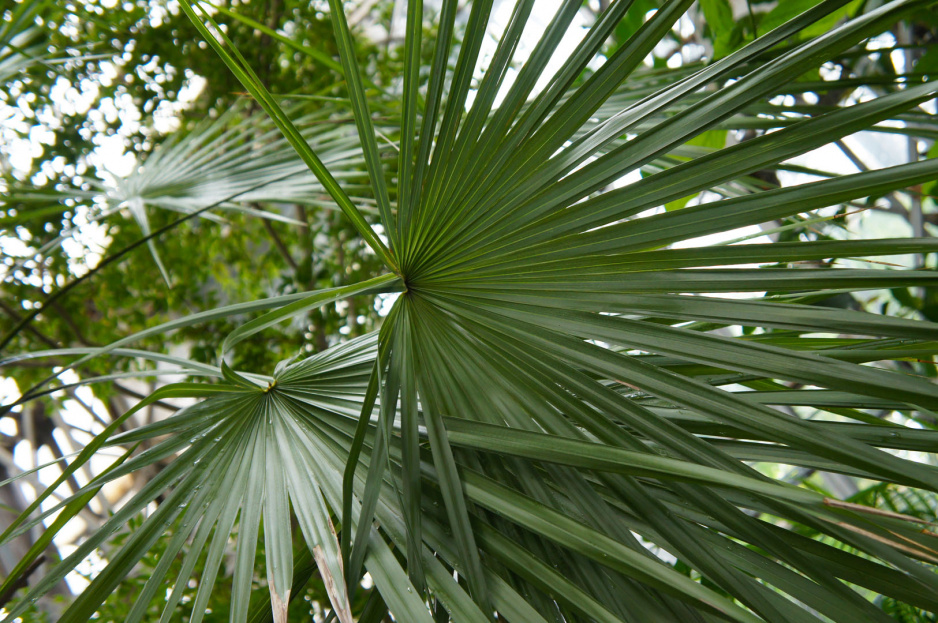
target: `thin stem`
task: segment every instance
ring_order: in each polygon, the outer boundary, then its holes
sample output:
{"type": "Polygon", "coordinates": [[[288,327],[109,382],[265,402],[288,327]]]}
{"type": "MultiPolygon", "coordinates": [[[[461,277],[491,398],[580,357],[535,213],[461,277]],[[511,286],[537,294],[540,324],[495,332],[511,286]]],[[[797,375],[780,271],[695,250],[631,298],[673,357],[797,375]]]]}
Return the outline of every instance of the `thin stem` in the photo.
{"type": "Polygon", "coordinates": [[[285,244],[268,219],[263,219],[263,225],[273,241],[280,254],[294,272],[298,269],[298,265],[291,255],[285,244]]]}
{"type": "Polygon", "coordinates": [[[0,342],[0,350],[6,347],[18,333],[36,317],[73,289],[111,264],[116,262],[139,247],[173,229],[179,225],[240,196],[272,183],[284,180],[298,174],[294,172],[256,185],[248,189],[240,191],[178,219],[156,230],[108,257],[87,273],[70,282],[49,296],[40,306],[24,317],[14,327],[0,342]]]}

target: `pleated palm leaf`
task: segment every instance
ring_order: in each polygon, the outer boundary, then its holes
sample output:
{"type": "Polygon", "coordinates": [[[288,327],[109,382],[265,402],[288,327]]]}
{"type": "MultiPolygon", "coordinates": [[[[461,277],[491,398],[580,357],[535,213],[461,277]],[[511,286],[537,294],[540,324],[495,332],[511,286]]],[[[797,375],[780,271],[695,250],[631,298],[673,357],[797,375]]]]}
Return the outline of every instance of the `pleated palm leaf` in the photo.
{"type": "MultiPolygon", "coordinates": [[[[181,131],[158,145],[127,176],[89,182],[90,190],[64,187],[52,192],[35,193],[28,188],[13,189],[4,200],[8,205],[22,208],[12,215],[0,219],[0,229],[69,210],[68,201],[95,205],[88,220],[106,219],[124,210],[135,221],[144,236],[151,235],[150,213],[155,208],[221,221],[222,217],[210,211],[238,211],[262,218],[295,224],[300,224],[276,209],[262,209],[260,205],[295,204],[331,208],[333,203],[324,201],[325,191],[263,112],[251,113],[246,105],[235,105],[215,119],[206,119],[190,131],[181,131]]],[[[290,109],[304,139],[322,155],[324,162],[345,173],[338,176],[346,181],[350,193],[361,187],[362,160],[358,137],[336,119],[348,116],[338,105],[327,103],[313,113],[305,113],[296,105],[290,109]]],[[[48,253],[74,234],[70,229],[37,249],[40,256],[48,253]]],[[[148,243],[152,257],[167,281],[169,277],[153,241],[148,243]]],[[[367,203],[371,199],[365,194],[359,201],[367,203]]]]}
{"type": "MultiPolygon", "coordinates": [[[[761,117],[774,131],[725,149],[697,151],[686,143],[792,88],[803,73],[855,47],[928,1],[898,0],[856,17],[825,35],[792,44],[794,36],[847,3],[827,0],[724,59],[691,71],[600,114],[691,4],[690,0],[668,1],[592,73],[584,74],[632,3],[613,1],[542,91],[533,91],[581,2],[565,2],[497,107],[493,107],[534,2],[520,0],[468,108],[467,100],[493,2],[474,0],[453,73],[447,74],[458,3],[444,0],[427,89],[420,84],[422,2],[408,1],[399,161],[395,183],[387,182],[341,3],[332,1],[332,15],[365,160],[385,237],[381,237],[204,10],[183,1],[183,9],[271,117],[389,271],[359,285],[212,310],[148,330],[147,334],[250,310],[273,310],[236,330],[220,348],[221,362],[236,344],[285,319],[347,296],[401,292],[379,332],[277,369],[271,377],[230,369],[208,370],[220,383],[167,386],[140,404],[181,394],[206,399],[163,422],[116,437],[116,422],[64,470],[62,479],[103,445],[163,440],[119,464],[63,504],[63,521],[106,481],[175,454],[179,455],[104,527],[32,590],[31,599],[49,588],[120,525],[160,496],[158,508],[61,619],[84,622],[164,531],[169,531],[166,561],[150,578],[129,620],[139,621],[149,600],[162,597],[174,556],[184,554],[164,611],[167,621],[197,559],[206,557],[192,620],[198,621],[233,528],[238,524],[231,620],[285,620],[285,605],[296,593],[306,564],[294,559],[290,518],[294,518],[328,588],[337,620],[379,621],[389,610],[398,621],[889,621],[874,595],[926,611],[938,610],[934,526],[911,515],[869,508],[771,478],[757,464],[791,465],[924,491],[938,491],[938,469],[900,457],[896,450],[932,451],[938,432],[895,425],[870,413],[883,408],[926,421],[938,405],[934,382],[902,371],[891,361],[931,358],[938,349],[938,327],[927,322],[809,304],[841,292],[937,284],[934,271],[791,267],[803,261],[933,252],[937,241],[921,239],[852,240],[673,248],[673,244],[899,191],[936,178],[938,161],[930,160],[761,191],[745,177],[912,110],[924,137],[935,127],[918,106],[938,93],[934,82],[896,83],[878,98],[782,121],[761,117]],[[263,524],[271,605],[250,603],[255,548],[263,524]],[[721,185],[728,198],[665,212],[653,209],[721,185]],[[365,569],[378,587],[361,614],[348,606],[365,569]],[[814,421],[778,406],[810,406],[824,417],[814,421]],[[640,168],[643,179],[617,188],[614,182],[640,168]]],[[[29,526],[25,515],[2,538],[29,526]]]]}

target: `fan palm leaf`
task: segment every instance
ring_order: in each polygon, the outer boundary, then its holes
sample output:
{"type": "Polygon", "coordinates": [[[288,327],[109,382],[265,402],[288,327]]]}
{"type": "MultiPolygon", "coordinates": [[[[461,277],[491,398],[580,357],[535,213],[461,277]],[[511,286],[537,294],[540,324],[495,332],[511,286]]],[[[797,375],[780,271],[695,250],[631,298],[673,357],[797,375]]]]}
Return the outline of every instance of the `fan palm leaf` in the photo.
{"type": "MultiPolygon", "coordinates": [[[[243,104],[232,107],[215,119],[206,119],[188,132],[180,132],[156,146],[128,176],[95,182],[90,190],[65,188],[50,192],[36,193],[27,188],[13,189],[4,200],[8,205],[22,208],[0,220],[0,228],[67,211],[66,200],[91,204],[95,207],[89,217],[92,221],[105,219],[124,210],[137,224],[145,238],[151,234],[150,216],[153,209],[162,209],[219,221],[225,219],[205,209],[236,211],[267,219],[298,225],[296,221],[277,210],[275,206],[289,204],[334,209],[334,203],[324,199],[324,189],[297,156],[289,150],[288,144],[265,115],[253,113],[243,104]],[[261,209],[262,204],[274,209],[261,209]]],[[[299,106],[291,108],[305,140],[316,147],[326,163],[342,171],[339,177],[360,194],[355,199],[371,205],[370,190],[359,182],[362,157],[358,138],[335,120],[348,115],[334,103],[306,115],[299,106]]],[[[66,230],[37,249],[38,256],[46,255],[75,232],[66,230]]],[[[166,281],[170,280],[153,240],[147,240],[150,252],[166,281]]]]}
{"type": "MultiPolygon", "coordinates": [[[[583,73],[633,3],[614,0],[543,90],[533,91],[579,3],[565,2],[497,108],[494,104],[533,3],[520,1],[470,105],[466,105],[493,2],[473,1],[452,76],[444,70],[453,50],[456,0],[444,0],[426,97],[419,90],[422,3],[409,1],[397,190],[384,169],[341,4],[331,3],[337,39],[384,240],[350,194],[201,6],[182,2],[184,10],[273,121],[390,272],[367,283],[256,306],[270,311],[233,332],[220,349],[222,383],[165,388],[148,401],[176,392],[205,394],[205,400],[156,425],[119,436],[102,433],[97,446],[170,436],[93,481],[87,489],[176,453],[178,457],[31,593],[38,596],[103,541],[104,536],[161,494],[165,500],[62,618],[83,622],[168,527],[171,552],[185,557],[164,611],[170,613],[199,556],[207,561],[193,612],[198,621],[232,530],[237,523],[232,620],[246,621],[258,530],[263,521],[273,617],[282,622],[293,583],[292,515],[326,582],[337,619],[351,621],[350,598],[367,569],[380,594],[369,614],[391,612],[397,620],[516,621],[889,621],[867,592],[926,610],[938,610],[935,532],[913,515],[885,513],[772,478],[759,464],[795,465],[925,492],[938,492],[938,469],[894,451],[934,449],[935,431],[901,427],[868,411],[886,408],[923,421],[938,409],[936,385],[891,363],[938,353],[938,325],[813,304],[837,292],[937,284],[935,271],[790,267],[801,260],[934,252],[935,240],[863,240],[678,248],[669,246],[902,190],[935,179],[938,161],[928,160],[762,191],[743,177],[904,114],[910,137],[935,131],[933,120],[919,105],[938,94],[935,82],[895,83],[871,100],[785,119],[752,116],[770,97],[796,89],[803,73],[848,52],[928,1],[898,0],[857,16],[826,34],[794,43],[791,38],[846,4],[825,0],[730,56],[653,84],[640,65],[692,2],[667,1],[592,73],[583,73]],[[297,313],[342,297],[390,290],[401,292],[379,332],[277,369],[271,377],[229,369],[224,357],[234,345],[297,313]],[[708,130],[740,127],[755,117],[777,130],[729,148],[699,151],[685,145],[708,130]],[[718,186],[725,198],[666,212],[654,208],[718,186]],[[807,405],[829,422],[776,408],[807,405]],[[642,169],[642,180],[611,189],[625,174],[642,169]]],[[[158,596],[169,562],[150,578],[138,604],[158,596]]]]}

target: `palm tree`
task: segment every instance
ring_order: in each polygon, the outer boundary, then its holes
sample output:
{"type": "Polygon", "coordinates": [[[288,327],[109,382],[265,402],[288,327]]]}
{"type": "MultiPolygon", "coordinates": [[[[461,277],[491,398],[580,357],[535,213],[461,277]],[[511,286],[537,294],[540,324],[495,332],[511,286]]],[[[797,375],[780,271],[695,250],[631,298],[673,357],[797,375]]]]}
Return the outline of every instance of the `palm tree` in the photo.
{"type": "Polygon", "coordinates": [[[3,535],[0,542],[61,511],[1,589],[9,587],[103,484],[172,457],[166,466],[75,551],[47,574],[8,618],[53,586],[116,530],[158,498],[160,504],[59,620],[86,621],[160,538],[166,550],[126,620],[142,621],[152,599],[165,601],[162,620],[169,621],[196,564],[202,566],[191,620],[199,622],[236,528],[231,620],[282,620],[313,564],[294,548],[294,520],[341,623],[381,620],[389,611],[397,621],[890,621],[877,599],[927,611],[938,611],[935,532],[922,514],[876,508],[787,482],[768,466],[795,466],[928,495],[938,491],[938,469],[902,455],[935,448],[936,385],[895,362],[928,359],[938,351],[938,326],[928,322],[824,305],[841,292],[936,285],[935,271],[803,263],[937,251],[933,238],[828,240],[693,246],[694,238],[782,220],[787,231],[825,218],[824,208],[911,194],[938,175],[934,158],[842,176],[813,171],[820,179],[792,187],[765,182],[793,158],[862,130],[933,139],[934,118],[922,106],[938,94],[937,83],[917,74],[810,81],[805,76],[825,63],[865,52],[864,42],[931,3],[899,0],[854,15],[822,35],[812,31],[844,13],[844,0],[824,0],[720,59],[676,70],[651,69],[642,63],[690,7],[691,0],[668,0],[614,49],[604,47],[619,24],[634,17],[632,0],[613,0],[542,89],[536,89],[581,3],[565,1],[509,85],[506,78],[535,3],[519,0],[479,83],[472,84],[494,2],[473,1],[461,43],[453,42],[459,3],[443,0],[429,73],[421,65],[423,3],[409,1],[394,164],[374,130],[369,98],[341,2],[329,0],[336,40],[376,210],[367,215],[355,201],[204,6],[182,0],[182,8],[280,131],[384,266],[384,273],[356,284],[236,304],[177,319],[84,354],[73,366],[147,336],[247,312],[267,312],[235,329],[219,347],[218,367],[170,359],[208,381],[163,386],[100,433],[3,535]],[[344,298],[399,293],[380,330],[270,371],[233,369],[225,359],[236,345],[289,318],[344,298]],[[124,457],[68,500],[33,515],[55,488],[102,447],[125,447],[124,457]],[[131,414],[158,400],[182,396],[201,399],[165,420],[115,435],[131,414]],[[257,542],[263,535],[269,604],[251,600],[257,542]],[[756,128],[773,130],[729,146],[708,146],[701,136],[756,128]],[[360,613],[350,606],[365,570],[377,586],[360,613]],[[814,93],[816,104],[788,103],[784,95],[814,93]],[[900,413],[914,428],[871,413],[900,413]]]}

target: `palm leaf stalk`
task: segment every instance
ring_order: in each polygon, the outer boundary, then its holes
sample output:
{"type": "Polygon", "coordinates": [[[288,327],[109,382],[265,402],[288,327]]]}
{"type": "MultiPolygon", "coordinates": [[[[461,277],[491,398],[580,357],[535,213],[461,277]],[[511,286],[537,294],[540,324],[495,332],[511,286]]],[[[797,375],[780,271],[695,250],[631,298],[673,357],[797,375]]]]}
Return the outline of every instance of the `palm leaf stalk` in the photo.
{"type": "MultiPolygon", "coordinates": [[[[579,3],[564,3],[497,108],[494,104],[532,4],[521,0],[469,107],[466,102],[493,3],[475,0],[451,77],[444,65],[454,53],[455,0],[445,0],[426,96],[418,92],[421,2],[409,3],[397,193],[380,159],[348,26],[333,2],[333,22],[386,244],[206,11],[185,1],[181,6],[271,118],[391,272],[357,286],[254,304],[269,312],[234,331],[220,350],[222,383],[162,388],[150,400],[179,392],[207,397],[167,420],[116,436],[106,431],[62,473],[76,469],[98,447],[162,439],[60,502],[70,514],[89,490],[177,453],[176,459],[31,591],[30,599],[48,590],[117,528],[159,496],[164,500],[61,619],[84,622],[168,527],[167,561],[148,580],[128,621],[140,621],[150,600],[161,597],[172,557],[183,561],[163,610],[168,621],[197,560],[205,560],[192,618],[200,622],[231,532],[238,525],[231,620],[248,620],[257,536],[263,521],[272,616],[283,622],[295,579],[291,519],[295,517],[342,623],[353,620],[349,599],[366,569],[380,594],[367,616],[391,612],[397,620],[514,621],[890,621],[871,594],[927,611],[938,611],[935,531],[914,514],[883,512],[772,478],[757,463],[803,466],[927,494],[938,492],[938,469],[903,458],[896,450],[931,451],[938,431],[902,427],[869,412],[885,408],[926,423],[938,408],[935,384],[892,363],[938,353],[938,325],[810,304],[835,292],[937,284],[935,271],[788,267],[795,261],[936,252],[935,239],[862,240],[677,248],[670,245],[883,195],[935,179],[938,162],[932,159],[764,191],[747,183],[745,176],[898,116],[915,117],[904,133],[934,132],[934,121],[919,105],[938,94],[934,81],[897,85],[870,101],[785,119],[763,118],[775,131],[725,149],[694,151],[686,143],[795,88],[804,72],[853,49],[927,1],[897,0],[855,17],[824,35],[792,45],[790,38],[847,3],[827,0],[719,61],[620,100],[645,58],[692,3],[668,1],[592,73],[582,75],[632,3],[614,0],[543,91],[533,91],[579,3]],[[390,290],[401,292],[380,331],[277,369],[272,377],[229,369],[224,357],[234,345],[293,315],[338,298],[390,290]],[[656,207],[719,186],[723,198],[665,213],[656,207]],[[646,176],[618,189],[609,185],[639,168],[646,176]],[[826,421],[800,417],[790,406],[810,407],[826,421]],[[726,327],[759,328],[734,337],[726,327]],[[720,295],[751,292],[749,300],[720,295]]],[[[27,513],[0,540],[28,528],[27,513]]],[[[157,333],[228,309],[154,328],[157,333]]]]}

